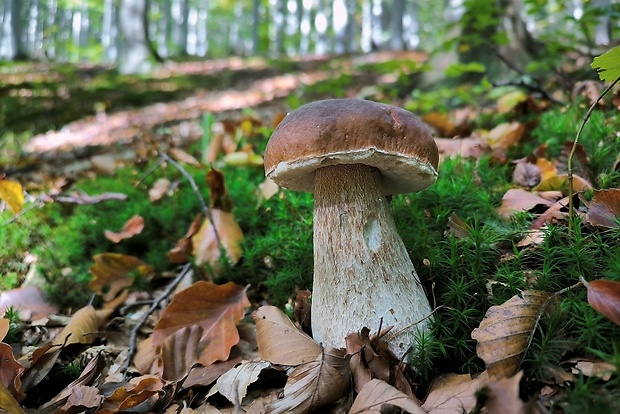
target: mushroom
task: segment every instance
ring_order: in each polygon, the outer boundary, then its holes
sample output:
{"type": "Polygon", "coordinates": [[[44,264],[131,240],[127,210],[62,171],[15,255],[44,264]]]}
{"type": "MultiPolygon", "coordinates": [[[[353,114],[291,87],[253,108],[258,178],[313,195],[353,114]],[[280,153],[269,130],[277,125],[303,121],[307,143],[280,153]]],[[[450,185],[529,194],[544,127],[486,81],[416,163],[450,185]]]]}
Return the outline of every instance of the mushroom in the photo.
{"type": "Polygon", "coordinates": [[[378,328],[382,319],[384,327],[393,326],[388,345],[397,357],[403,357],[412,340],[412,331],[425,328],[431,308],[406,248],[397,231],[386,196],[417,191],[430,186],[437,178],[438,152],[437,147],[427,127],[410,112],[394,106],[358,99],[330,99],[307,104],[288,114],[275,130],[268,143],[264,155],[266,176],[286,188],[314,193],[314,274],[311,313],[313,338],[325,346],[344,347],[346,335],[366,327],[378,328]]]}

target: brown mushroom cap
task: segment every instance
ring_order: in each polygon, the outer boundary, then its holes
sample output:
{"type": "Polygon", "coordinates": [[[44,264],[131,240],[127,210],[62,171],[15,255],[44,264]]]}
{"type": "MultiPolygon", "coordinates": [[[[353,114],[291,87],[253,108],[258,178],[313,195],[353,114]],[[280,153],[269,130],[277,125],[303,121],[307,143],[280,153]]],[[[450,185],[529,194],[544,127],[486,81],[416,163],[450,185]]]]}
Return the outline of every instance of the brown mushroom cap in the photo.
{"type": "Polygon", "coordinates": [[[430,131],[423,122],[410,112],[390,105],[357,99],[329,99],[304,105],[287,115],[274,132],[265,150],[264,161],[266,175],[280,185],[287,188],[314,193],[315,170],[326,166],[341,164],[364,164],[378,168],[382,173],[384,194],[389,195],[418,191],[431,185],[437,178],[438,150],[430,131]]]}

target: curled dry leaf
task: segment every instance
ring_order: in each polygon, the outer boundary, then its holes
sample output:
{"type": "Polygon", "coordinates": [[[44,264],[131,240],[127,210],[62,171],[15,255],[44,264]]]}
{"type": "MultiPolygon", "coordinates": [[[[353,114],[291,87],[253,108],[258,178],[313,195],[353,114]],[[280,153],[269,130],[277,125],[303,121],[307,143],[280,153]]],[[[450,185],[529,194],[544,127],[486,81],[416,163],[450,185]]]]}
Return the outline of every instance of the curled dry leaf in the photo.
{"type": "Polygon", "coordinates": [[[587,299],[589,304],[598,312],[606,317],[617,325],[620,325],[620,282],[601,279],[587,282],[587,299]]]}
{"type": "Polygon", "coordinates": [[[267,361],[244,361],[239,365],[219,377],[216,383],[207,394],[206,398],[218,393],[225,397],[236,407],[240,407],[242,402],[246,395],[248,386],[256,381],[263,369],[271,367],[271,363],[267,361]]]}
{"type": "Polygon", "coordinates": [[[421,408],[429,414],[458,414],[471,411],[475,407],[477,399],[476,394],[489,380],[486,370],[474,379],[468,374],[450,374],[442,375],[434,380],[432,384],[428,395],[424,403],[421,408]]]}
{"type": "Polygon", "coordinates": [[[89,283],[89,288],[97,294],[102,294],[104,301],[110,301],[123,289],[131,286],[134,282],[137,275],[144,277],[150,274],[153,270],[150,266],[133,256],[114,253],[104,253],[93,256],[95,263],[89,270],[94,277],[89,283]]]}
{"type": "Polygon", "coordinates": [[[113,232],[109,230],[105,230],[104,234],[106,238],[114,243],[118,243],[123,240],[132,237],[141,233],[144,228],[145,223],[143,218],[138,215],[134,215],[124,224],[123,229],[119,232],[113,232]]]}
{"type": "MultiPolygon", "coordinates": [[[[172,301],[162,313],[161,318],[155,327],[153,334],[153,345],[158,346],[163,345],[165,340],[170,337],[175,346],[169,345],[168,349],[174,358],[186,356],[192,359],[194,354],[198,358],[194,361],[185,361],[186,366],[190,366],[197,361],[207,365],[219,360],[225,361],[229,357],[231,348],[239,341],[239,335],[235,324],[244,317],[245,309],[250,306],[245,289],[231,282],[219,286],[210,282],[200,281],[173,296],[172,301]]],[[[171,360],[164,357],[164,372],[166,362],[171,360]]]]}
{"type": "Polygon", "coordinates": [[[587,221],[594,226],[602,228],[617,228],[620,217],[620,188],[615,189],[601,190],[594,190],[594,195],[589,206],[588,212],[586,216],[587,221]]]}
{"type": "Polygon", "coordinates": [[[524,291],[521,298],[517,294],[501,305],[490,307],[479,327],[473,330],[471,337],[478,342],[477,347],[477,354],[486,364],[489,377],[494,378],[510,377],[516,374],[521,363],[522,358],[544,303],[549,297],[548,292],[534,291],[524,291]]]}
{"type": "Polygon", "coordinates": [[[105,323],[111,312],[109,311],[96,311],[94,307],[89,305],[79,310],[72,316],[67,325],[53,340],[53,345],[69,345],[77,343],[86,344],[91,344],[95,339],[99,330],[105,323]]]}
{"type": "Polygon", "coordinates": [[[312,361],[321,353],[321,346],[306,334],[300,331],[292,322],[281,310],[274,306],[262,306],[252,314],[256,324],[256,329],[259,352],[261,359],[268,361],[274,364],[285,365],[298,365],[312,361]]]}
{"type": "Polygon", "coordinates": [[[171,263],[178,264],[186,263],[192,251],[192,237],[200,230],[203,219],[202,214],[198,214],[192,222],[183,238],[179,240],[174,248],[169,251],[167,255],[168,259],[171,263]]]}
{"type": "Polygon", "coordinates": [[[200,163],[196,158],[184,151],[179,148],[171,148],[168,152],[175,160],[184,163],[191,165],[195,167],[200,167],[200,163]]]}
{"type": "Polygon", "coordinates": [[[371,379],[362,389],[357,396],[348,414],[364,414],[381,413],[384,406],[388,405],[398,407],[411,414],[427,414],[414,399],[403,393],[382,380],[376,379],[371,379]]]}
{"type": "Polygon", "coordinates": [[[147,406],[141,406],[144,412],[148,412],[158,400],[151,398],[163,392],[164,381],[156,376],[145,375],[137,378],[133,378],[125,385],[116,389],[113,393],[105,397],[103,404],[97,414],[111,414],[122,413],[139,405],[146,403],[149,398],[152,403],[147,406]]]}
{"type": "Polygon", "coordinates": [[[21,378],[20,378],[25,369],[20,363],[15,360],[11,346],[5,343],[0,342],[0,386],[4,387],[16,400],[21,401],[26,397],[22,389],[21,378]]]}
{"type": "Polygon", "coordinates": [[[349,367],[349,357],[345,355],[345,351],[333,348],[326,348],[315,360],[298,366],[290,374],[283,391],[283,398],[274,401],[267,406],[266,413],[273,414],[281,414],[294,412],[303,413],[312,411],[335,402],[347,394],[349,387],[350,372],[349,367]]]}

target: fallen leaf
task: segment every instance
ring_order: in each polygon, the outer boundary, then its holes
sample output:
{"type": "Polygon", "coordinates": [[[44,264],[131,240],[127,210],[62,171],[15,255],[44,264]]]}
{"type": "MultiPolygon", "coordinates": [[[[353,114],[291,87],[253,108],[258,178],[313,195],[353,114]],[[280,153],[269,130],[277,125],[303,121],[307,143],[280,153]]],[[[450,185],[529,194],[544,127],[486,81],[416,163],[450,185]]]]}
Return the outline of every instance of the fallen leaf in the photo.
{"type": "Polygon", "coordinates": [[[382,408],[387,405],[394,406],[413,414],[427,414],[415,400],[390,385],[384,381],[377,379],[371,379],[362,389],[357,396],[348,414],[360,414],[383,413],[382,408]]]}
{"type": "Polygon", "coordinates": [[[251,315],[256,323],[256,330],[259,352],[261,359],[268,361],[274,364],[295,366],[312,361],[321,353],[321,346],[306,334],[300,331],[292,322],[281,310],[274,306],[262,306],[251,315]]]}
{"type": "Polygon", "coordinates": [[[0,313],[4,313],[6,309],[11,308],[19,311],[20,319],[24,321],[41,319],[59,311],[57,307],[49,304],[45,299],[41,289],[35,286],[25,286],[23,287],[14,289],[0,293],[0,313]]]}
{"type": "Polygon", "coordinates": [[[472,331],[471,337],[478,342],[477,347],[477,353],[480,358],[485,361],[489,378],[493,379],[512,376],[517,373],[524,353],[543,305],[549,297],[548,292],[534,291],[522,291],[522,297],[516,295],[501,305],[490,307],[480,325],[472,331]]]}
{"type": "Polygon", "coordinates": [[[177,242],[175,247],[168,252],[167,257],[170,262],[176,264],[182,264],[187,262],[193,250],[192,237],[200,230],[203,220],[202,214],[198,214],[191,223],[184,237],[177,242]]]}
{"type": "Polygon", "coordinates": [[[259,190],[260,200],[267,200],[274,196],[279,191],[279,187],[274,181],[267,177],[266,177],[264,182],[258,185],[259,190]]]}
{"type": "Polygon", "coordinates": [[[69,414],[78,413],[96,410],[101,404],[104,399],[104,397],[96,387],[83,385],[74,385],[71,389],[71,391],[64,405],[55,413],[60,414],[69,414]]]}
{"type": "Polygon", "coordinates": [[[225,397],[236,407],[240,407],[242,402],[246,395],[248,386],[257,380],[262,370],[271,367],[271,363],[267,361],[244,361],[239,365],[222,375],[211,389],[205,397],[208,398],[216,393],[218,393],[225,397]]]}
{"type": "Polygon", "coordinates": [[[485,405],[488,414],[525,414],[525,404],[519,397],[520,381],[523,376],[523,371],[520,371],[510,378],[503,378],[487,382],[486,386],[489,392],[485,405]]]}
{"type": "Polygon", "coordinates": [[[105,324],[107,317],[111,312],[102,313],[101,311],[96,311],[94,307],[89,305],[78,310],[71,318],[65,327],[53,340],[53,345],[70,345],[78,343],[85,344],[91,344],[96,338],[100,328],[105,324]]]}
{"type": "Polygon", "coordinates": [[[26,396],[22,390],[21,375],[25,369],[14,357],[12,348],[8,344],[0,342],[0,384],[4,389],[9,391],[12,396],[18,401],[22,401],[26,396]]]}
{"type": "Polygon", "coordinates": [[[204,281],[198,281],[193,285],[175,295],[172,301],[164,310],[153,332],[153,344],[160,347],[166,339],[176,334],[176,347],[172,347],[172,352],[180,352],[192,349],[198,352],[196,361],[208,365],[218,360],[224,361],[229,357],[231,348],[239,341],[239,335],[235,324],[244,317],[245,309],[250,306],[245,289],[232,282],[220,285],[204,281]]]}
{"type": "Polygon", "coordinates": [[[9,331],[10,327],[10,322],[8,319],[4,318],[0,318],[0,341],[1,341],[5,338],[9,331]]]}
{"type": "Polygon", "coordinates": [[[616,366],[607,362],[596,360],[579,358],[581,359],[574,358],[565,362],[568,364],[574,363],[575,365],[571,368],[572,374],[581,374],[588,377],[595,377],[608,382],[616,372],[616,366]]]}
{"type": "Polygon", "coordinates": [[[332,348],[325,348],[314,361],[297,366],[290,374],[282,393],[283,397],[272,402],[267,408],[266,413],[279,414],[295,412],[309,412],[335,402],[346,394],[349,390],[350,371],[349,366],[349,358],[343,350],[332,348]]]}
{"type": "Polygon", "coordinates": [[[549,207],[554,203],[541,197],[537,194],[523,189],[509,189],[502,198],[502,203],[498,210],[498,214],[507,218],[511,216],[516,212],[525,211],[529,211],[533,209],[537,206],[542,206],[549,207]]]}
{"type": "MultiPolygon", "coordinates": [[[[568,176],[563,174],[564,175],[555,175],[541,181],[534,189],[536,191],[561,191],[564,195],[568,194],[568,176]]],[[[574,192],[578,192],[587,189],[592,188],[591,184],[583,178],[577,175],[573,175],[573,188],[574,192]]]]}
{"type": "Polygon", "coordinates": [[[428,395],[424,403],[421,408],[429,414],[460,414],[466,412],[470,412],[476,405],[476,393],[485,386],[489,380],[486,370],[474,379],[468,374],[451,374],[441,375],[433,381],[428,395]]]}
{"type": "Polygon", "coordinates": [[[24,198],[23,189],[20,183],[16,181],[0,178],[0,199],[4,200],[7,204],[12,213],[17,214],[22,210],[24,203],[24,198]]]}
{"type": "Polygon", "coordinates": [[[386,358],[378,354],[373,347],[369,334],[370,332],[368,328],[363,328],[360,332],[348,334],[345,338],[346,350],[351,357],[351,367],[355,388],[359,392],[373,377],[387,382],[390,381],[390,363],[386,358]]]}
{"type": "Polygon", "coordinates": [[[589,206],[586,216],[586,220],[593,226],[601,228],[619,228],[620,208],[620,189],[616,188],[617,189],[599,190],[594,190],[594,195],[589,206]]]}
{"type": "Polygon", "coordinates": [[[447,157],[456,156],[460,156],[464,158],[478,158],[484,154],[488,153],[490,149],[488,145],[484,141],[478,137],[470,137],[459,139],[443,138],[435,138],[435,141],[438,147],[439,154],[447,157]]]}
{"type": "Polygon", "coordinates": [[[222,268],[222,264],[220,263],[221,251],[216,238],[216,230],[220,242],[226,253],[227,258],[231,264],[236,264],[240,259],[242,255],[242,250],[240,244],[243,240],[244,236],[242,231],[233,214],[228,212],[217,209],[211,209],[211,216],[213,223],[207,217],[203,222],[198,232],[191,237],[193,250],[192,251],[196,265],[209,264],[215,274],[219,274],[222,268]]]}
{"type": "Polygon", "coordinates": [[[554,203],[543,213],[538,216],[530,225],[530,229],[534,230],[546,227],[551,224],[555,224],[567,218],[568,216],[568,206],[569,202],[568,197],[565,197],[560,199],[554,203]]]}
{"type": "Polygon", "coordinates": [[[26,414],[21,407],[15,399],[7,389],[0,382],[0,408],[8,413],[13,414],[26,414]]]}
{"type": "Polygon", "coordinates": [[[113,232],[109,230],[105,230],[104,234],[106,238],[114,243],[118,243],[123,240],[132,237],[141,233],[144,228],[145,223],[143,218],[138,215],[134,215],[124,224],[123,229],[119,232],[113,232]]]}
{"type": "Polygon", "coordinates": [[[449,115],[444,113],[436,112],[429,112],[422,117],[422,121],[434,128],[440,136],[447,137],[453,137],[456,135],[455,130],[456,130],[455,126],[450,119],[449,115]]]}
{"type": "Polygon", "coordinates": [[[521,140],[524,135],[526,130],[525,125],[518,122],[513,122],[509,123],[501,123],[495,127],[486,134],[485,138],[489,146],[493,149],[506,150],[516,145],[521,140]]]}
{"type": "Polygon", "coordinates": [[[513,174],[512,179],[514,183],[527,188],[531,188],[537,185],[541,180],[541,170],[539,166],[529,157],[527,157],[520,160],[515,161],[516,165],[513,174]]]}
{"type": "Polygon", "coordinates": [[[601,279],[595,280],[586,283],[588,303],[597,311],[613,322],[617,325],[620,325],[620,282],[608,280],[601,279]]]}
{"type": "Polygon", "coordinates": [[[159,178],[153,185],[151,189],[149,189],[149,201],[154,204],[161,200],[167,193],[171,185],[170,181],[165,178],[159,178]]]}
{"type": "Polygon", "coordinates": [[[131,409],[146,402],[150,399],[152,402],[146,406],[141,406],[142,412],[148,412],[157,401],[158,399],[151,398],[163,392],[163,388],[164,384],[163,380],[155,376],[145,375],[139,377],[133,378],[125,385],[115,389],[113,393],[105,397],[103,404],[97,414],[113,414],[126,412],[131,409]]]}
{"type": "Polygon", "coordinates": [[[497,104],[498,113],[503,114],[509,113],[514,109],[520,104],[527,101],[528,97],[527,93],[521,90],[515,90],[505,94],[498,99],[497,104]]]}
{"type": "Polygon", "coordinates": [[[263,159],[260,155],[253,152],[239,151],[240,152],[235,152],[225,155],[223,159],[224,163],[228,166],[241,167],[259,167],[263,166],[263,159]]]}
{"type": "Polygon", "coordinates": [[[170,148],[168,151],[169,155],[177,161],[191,165],[195,167],[200,167],[200,162],[196,158],[179,148],[170,148]]]}
{"type": "Polygon", "coordinates": [[[94,155],[89,160],[93,170],[99,174],[109,175],[110,176],[114,175],[117,167],[115,157],[111,155],[94,155]]]}
{"type": "Polygon", "coordinates": [[[122,290],[130,286],[134,283],[136,277],[145,277],[153,272],[153,269],[148,265],[135,257],[116,253],[104,253],[93,256],[95,263],[89,270],[94,277],[89,283],[89,287],[95,294],[101,294],[106,302],[112,300],[122,290]]]}

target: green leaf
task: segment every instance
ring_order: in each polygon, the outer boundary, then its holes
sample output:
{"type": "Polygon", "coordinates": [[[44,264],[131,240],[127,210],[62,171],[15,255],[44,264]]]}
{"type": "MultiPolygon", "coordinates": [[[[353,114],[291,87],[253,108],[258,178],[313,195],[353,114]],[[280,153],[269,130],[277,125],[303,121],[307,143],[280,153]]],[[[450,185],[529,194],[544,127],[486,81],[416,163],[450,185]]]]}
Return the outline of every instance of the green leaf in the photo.
{"type": "Polygon", "coordinates": [[[601,80],[613,82],[620,77],[620,46],[617,46],[600,56],[594,58],[591,67],[597,70],[601,80]]]}

